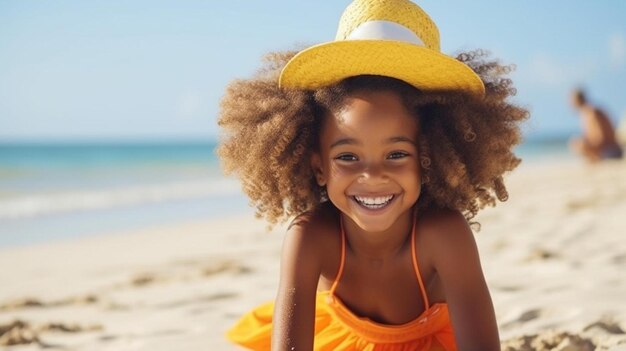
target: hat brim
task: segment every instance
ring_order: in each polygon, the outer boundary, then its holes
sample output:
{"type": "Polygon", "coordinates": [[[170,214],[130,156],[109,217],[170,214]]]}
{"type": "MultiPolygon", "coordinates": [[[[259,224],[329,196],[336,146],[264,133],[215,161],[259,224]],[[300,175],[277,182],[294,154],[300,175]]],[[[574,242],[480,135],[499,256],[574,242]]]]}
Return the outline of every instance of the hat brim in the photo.
{"type": "Polygon", "coordinates": [[[345,40],[319,44],[308,48],[295,55],[284,67],[280,75],[279,84],[280,88],[289,88],[313,90],[336,83],[348,77],[367,74],[386,76],[402,80],[424,91],[464,91],[474,95],[483,96],[485,91],[484,84],[478,75],[468,66],[453,58],[428,48],[400,41],[384,40],[345,40]]]}

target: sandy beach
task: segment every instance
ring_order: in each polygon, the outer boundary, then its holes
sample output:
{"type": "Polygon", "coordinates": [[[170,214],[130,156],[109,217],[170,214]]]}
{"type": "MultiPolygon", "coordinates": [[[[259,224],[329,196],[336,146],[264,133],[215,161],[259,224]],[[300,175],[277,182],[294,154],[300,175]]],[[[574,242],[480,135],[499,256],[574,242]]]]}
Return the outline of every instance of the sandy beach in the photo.
{"type": "MultiPolygon", "coordinates": [[[[266,233],[264,223],[244,214],[223,219],[108,234],[0,250],[0,349],[17,351],[36,350],[237,350],[223,339],[224,331],[245,311],[274,297],[278,279],[279,255],[284,225],[266,233]]],[[[483,225],[477,236],[483,267],[495,306],[503,350],[626,350],[626,161],[609,162],[595,166],[573,161],[547,161],[524,164],[507,178],[510,200],[480,213],[477,219],[483,225]]]]}

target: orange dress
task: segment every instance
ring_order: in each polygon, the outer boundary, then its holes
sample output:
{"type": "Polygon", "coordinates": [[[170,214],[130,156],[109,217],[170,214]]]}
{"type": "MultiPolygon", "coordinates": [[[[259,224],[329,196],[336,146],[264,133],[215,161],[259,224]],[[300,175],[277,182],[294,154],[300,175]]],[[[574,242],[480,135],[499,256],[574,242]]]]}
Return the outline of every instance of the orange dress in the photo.
{"type": "MultiPolygon", "coordinates": [[[[318,292],[316,296],[314,350],[319,351],[342,350],[385,351],[449,351],[456,350],[456,345],[446,303],[437,303],[430,305],[419,270],[415,248],[415,221],[412,230],[412,261],[426,308],[422,314],[412,321],[399,325],[382,324],[356,315],[334,294],[343,272],[345,257],[345,234],[341,222],[342,247],[340,269],[330,290],[318,292]]],[[[226,337],[232,342],[253,350],[271,350],[272,319],[274,303],[271,301],[257,307],[248,312],[227,332],[226,337]]]]}

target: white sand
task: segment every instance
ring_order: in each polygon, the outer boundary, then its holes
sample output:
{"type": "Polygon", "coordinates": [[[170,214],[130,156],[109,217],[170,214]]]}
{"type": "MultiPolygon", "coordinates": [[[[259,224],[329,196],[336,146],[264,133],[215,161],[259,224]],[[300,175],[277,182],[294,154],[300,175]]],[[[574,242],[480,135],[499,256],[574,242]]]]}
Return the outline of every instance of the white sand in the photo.
{"type": "MultiPolygon", "coordinates": [[[[9,350],[222,350],[238,349],[227,344],[222,335],[241,313],[274,297],[277,283],[280,247],[284,225],[267,234],[264,224],[245,215],[212,221],[92,237],[69,241],[0,250],[0,330],[19,319],[25,323],[13,329],[12,338],[27,340],[36,336],[39,341],[5,348],[9,350]]],[[[484,271],[491,290],[503,343],[508,350],[591,350],[582,339],[592,342],[600,350],[626,350],[626,161],[610,162],[592,168],[576,161],[524,165],[507,179],[511,200],[479,214],[482,229],[477,235],[484,271]]],[[[8,340],[6,333],[0,340],[8,340]]]]}

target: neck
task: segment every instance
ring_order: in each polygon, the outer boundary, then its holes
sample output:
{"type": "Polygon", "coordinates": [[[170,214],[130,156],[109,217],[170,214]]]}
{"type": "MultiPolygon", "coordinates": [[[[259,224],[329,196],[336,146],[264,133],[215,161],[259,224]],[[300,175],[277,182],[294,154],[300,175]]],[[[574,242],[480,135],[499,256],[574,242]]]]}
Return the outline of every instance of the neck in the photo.
{"type": "Polygon", "coordinates": [[[362,229],[351,219],[345,215],[341,214],[343,221],[346,239],[347,249],[351,250],[356,257],[361,259],[368,260],[384,261],[397,256],[402,249],[409,243],[412,234],[413,218],[413,208],[401,215],[391,227],[384,231],[380,232],[367,232],[362,229]]]}
{"type": "Polygon", "coordinates": [[[577,110],[581,110],[589,106],[588,105],[586,102],[584,102],[579,104],[578,103],[575,107],[577,110]]]}

